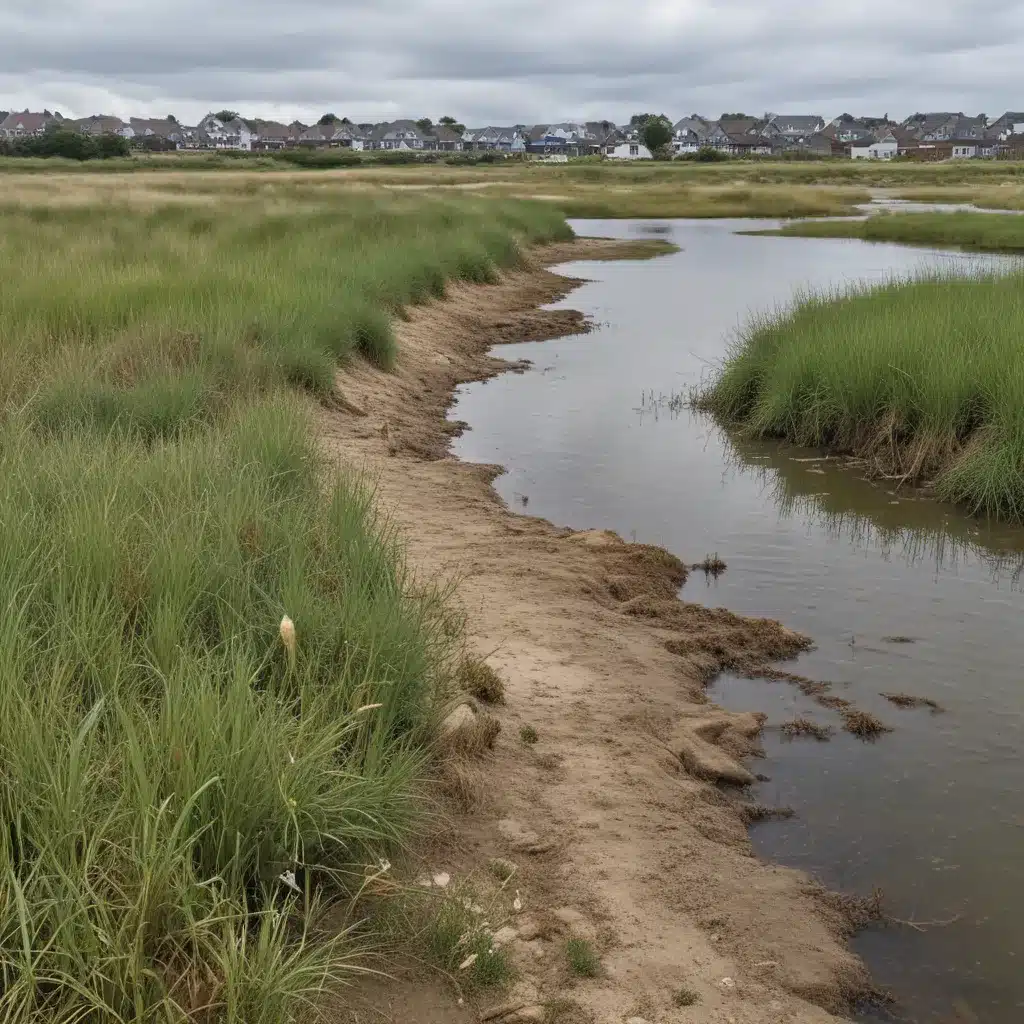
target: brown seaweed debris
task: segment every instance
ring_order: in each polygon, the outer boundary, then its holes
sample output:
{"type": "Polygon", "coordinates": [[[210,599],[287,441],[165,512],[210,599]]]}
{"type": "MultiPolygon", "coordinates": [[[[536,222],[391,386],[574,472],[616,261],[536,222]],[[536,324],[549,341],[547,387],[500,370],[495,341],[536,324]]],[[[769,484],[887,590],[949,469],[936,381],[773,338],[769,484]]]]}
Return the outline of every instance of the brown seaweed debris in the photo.
{"type": "Polygon", "coordinates": [[[739,804],[738,810],[747,825],[759,822],[777,820],[787,820],[796,816],[793,808],[786,806],[773,806],[755,803],[739,804]]]}
{"type": "Polygon", "coordinates": [[[914,638],[902,635],[894,635],[892,636],[885,636],[881,638],[883,642],[891,644],[912,644],[916,642],[914,638]]]}
{"type": "Polygon", "coordinates": [[[818,704],[831,710],[845,711],[854,707],[853,703],[843,698],[832,696],[821,695],[816,698],[818,704]]]}
{"type": "Polygon", "coordinates": [[[822,725],[806,717],[801,717],[782,724],[781,729],[782,733],[790,737],[811,737],[819,741],[828,741],[834,733],[832,726],[822,725]]]}
{"type": "Polygon", "coordinates": [[[852,734],[864,739],[873,739],[885,733],[894,731],[873,715],[853,708],[842,710],[842,716],[844,720],[844,729],[852,734]]]}
{"type": "Polygon", "coordinates": [[[919,697],[904,693],[881,693],[880,695],[895,706],[906,709],[921,708],[928,708],[934,713],[939,713],[945,710],[939,703],[929,698],[919,697]]]}

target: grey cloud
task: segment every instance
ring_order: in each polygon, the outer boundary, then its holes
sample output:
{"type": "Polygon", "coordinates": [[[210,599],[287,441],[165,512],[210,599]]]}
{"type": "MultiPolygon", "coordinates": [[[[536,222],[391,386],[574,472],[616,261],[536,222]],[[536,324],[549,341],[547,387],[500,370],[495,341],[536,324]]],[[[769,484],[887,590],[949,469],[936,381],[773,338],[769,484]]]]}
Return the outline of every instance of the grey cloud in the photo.
{"type": "Polygon", "coordinates": [[[487,0],[468,6],[461,0],[206,0],[6,0],[0,12],[0,107],[47,106],[81,116],[102,108],[118,114],[172,110],[191,120],[225,104],[257,114],[311,117],[328,108],[362,118],[451,112],[470,122],[499,122],[580,116],[625,119],[637,108],[718,114],[724,109],[805,109],[828,115],[846,109],[901,114],[924,108],[1000,111],[1023,103],[1018,68],[1024,65],[1024,6],[1017,0],[865,0],[856,4],[827,0],[487,0]]]}

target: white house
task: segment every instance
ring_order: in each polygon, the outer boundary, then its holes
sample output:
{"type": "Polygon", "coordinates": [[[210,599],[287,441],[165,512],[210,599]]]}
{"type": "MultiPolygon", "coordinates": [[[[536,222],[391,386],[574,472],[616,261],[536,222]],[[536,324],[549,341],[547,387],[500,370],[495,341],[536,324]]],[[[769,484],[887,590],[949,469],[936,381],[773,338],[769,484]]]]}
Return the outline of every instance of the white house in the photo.
{"type": "Polygon", "coordinates": [[[253,142],[258,136],[247,124],[238,117],[226,122],[221,120],[211,113],[202,119],[198,126],[199,131],[207,137],[211,147],[216,149],[251,150],[253,142]]]}
{"type": "Polygon", "coordinates": [[[887,133],[882,139],[865,145],[851,145],[850,149],[851,159],[865,159],[888,160],[893,159],[898,153],[898,142],[891,133],[887,133]]]}
{"type": "Polygon", "coordinates": [[[637,160],[649,160],[653,159],[651,152],[646,146],[639,142],[624,141],[609,147],[606,154],[609,159],[637,160]]]}

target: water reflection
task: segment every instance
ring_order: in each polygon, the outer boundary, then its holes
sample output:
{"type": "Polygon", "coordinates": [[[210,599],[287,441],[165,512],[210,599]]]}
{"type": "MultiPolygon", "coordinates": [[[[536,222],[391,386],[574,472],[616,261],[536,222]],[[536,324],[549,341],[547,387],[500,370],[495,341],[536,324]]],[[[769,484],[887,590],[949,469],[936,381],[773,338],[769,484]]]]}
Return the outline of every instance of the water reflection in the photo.
{"type": "Polygon", "coordinates": [[[888,560],[895,554],[909,566],[929,564],[937,574],[956,571],[969,563],[980,562],[986,566],[992,582],[1018,587],[1024,570],[1024,541],[1019,530],[988,522],[972,520],[958,509],[937,501],[912,488],[891,489],[886,483],[867,479],[862,468],[806,450],[773,442],[745,439],[732,432],[718,428],[730,466],[751,473],[767,491],[781,516],[800,519],[807,527],[821,529],[834,541],[842,541],[855,549],[872,549],[888,560]]]}

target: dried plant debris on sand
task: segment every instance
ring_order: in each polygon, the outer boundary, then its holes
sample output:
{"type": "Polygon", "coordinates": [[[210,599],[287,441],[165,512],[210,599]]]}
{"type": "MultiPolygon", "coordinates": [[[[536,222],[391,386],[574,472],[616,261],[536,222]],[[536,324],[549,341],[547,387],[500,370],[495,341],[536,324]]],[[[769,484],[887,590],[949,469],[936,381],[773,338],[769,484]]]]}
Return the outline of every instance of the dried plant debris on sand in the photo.
{"type": "Polygon", "coordinates": [[[873,739],[885,733],[894,731],[873,715],[856,709],[847,709],[842,712],[844,723],[844,729],[852,734],[865,739],[873,739]]]}
{"type": "Polygon", "coordinates": [[[945,711],[942,705],[930,698],[919,697],[904,693],[883,693],[879,694],[895,706],[906,709],[923,708],[929,708],[934,714],[945,711]]]}
{"type": "Polygon", "coordinates": [[[810,737],[820,741],[828,741],[834,733],[832,726],[822,725],[806,717],[801,717],[782,724],[781,730],[784,735],[791,737],[810,737]]]}

